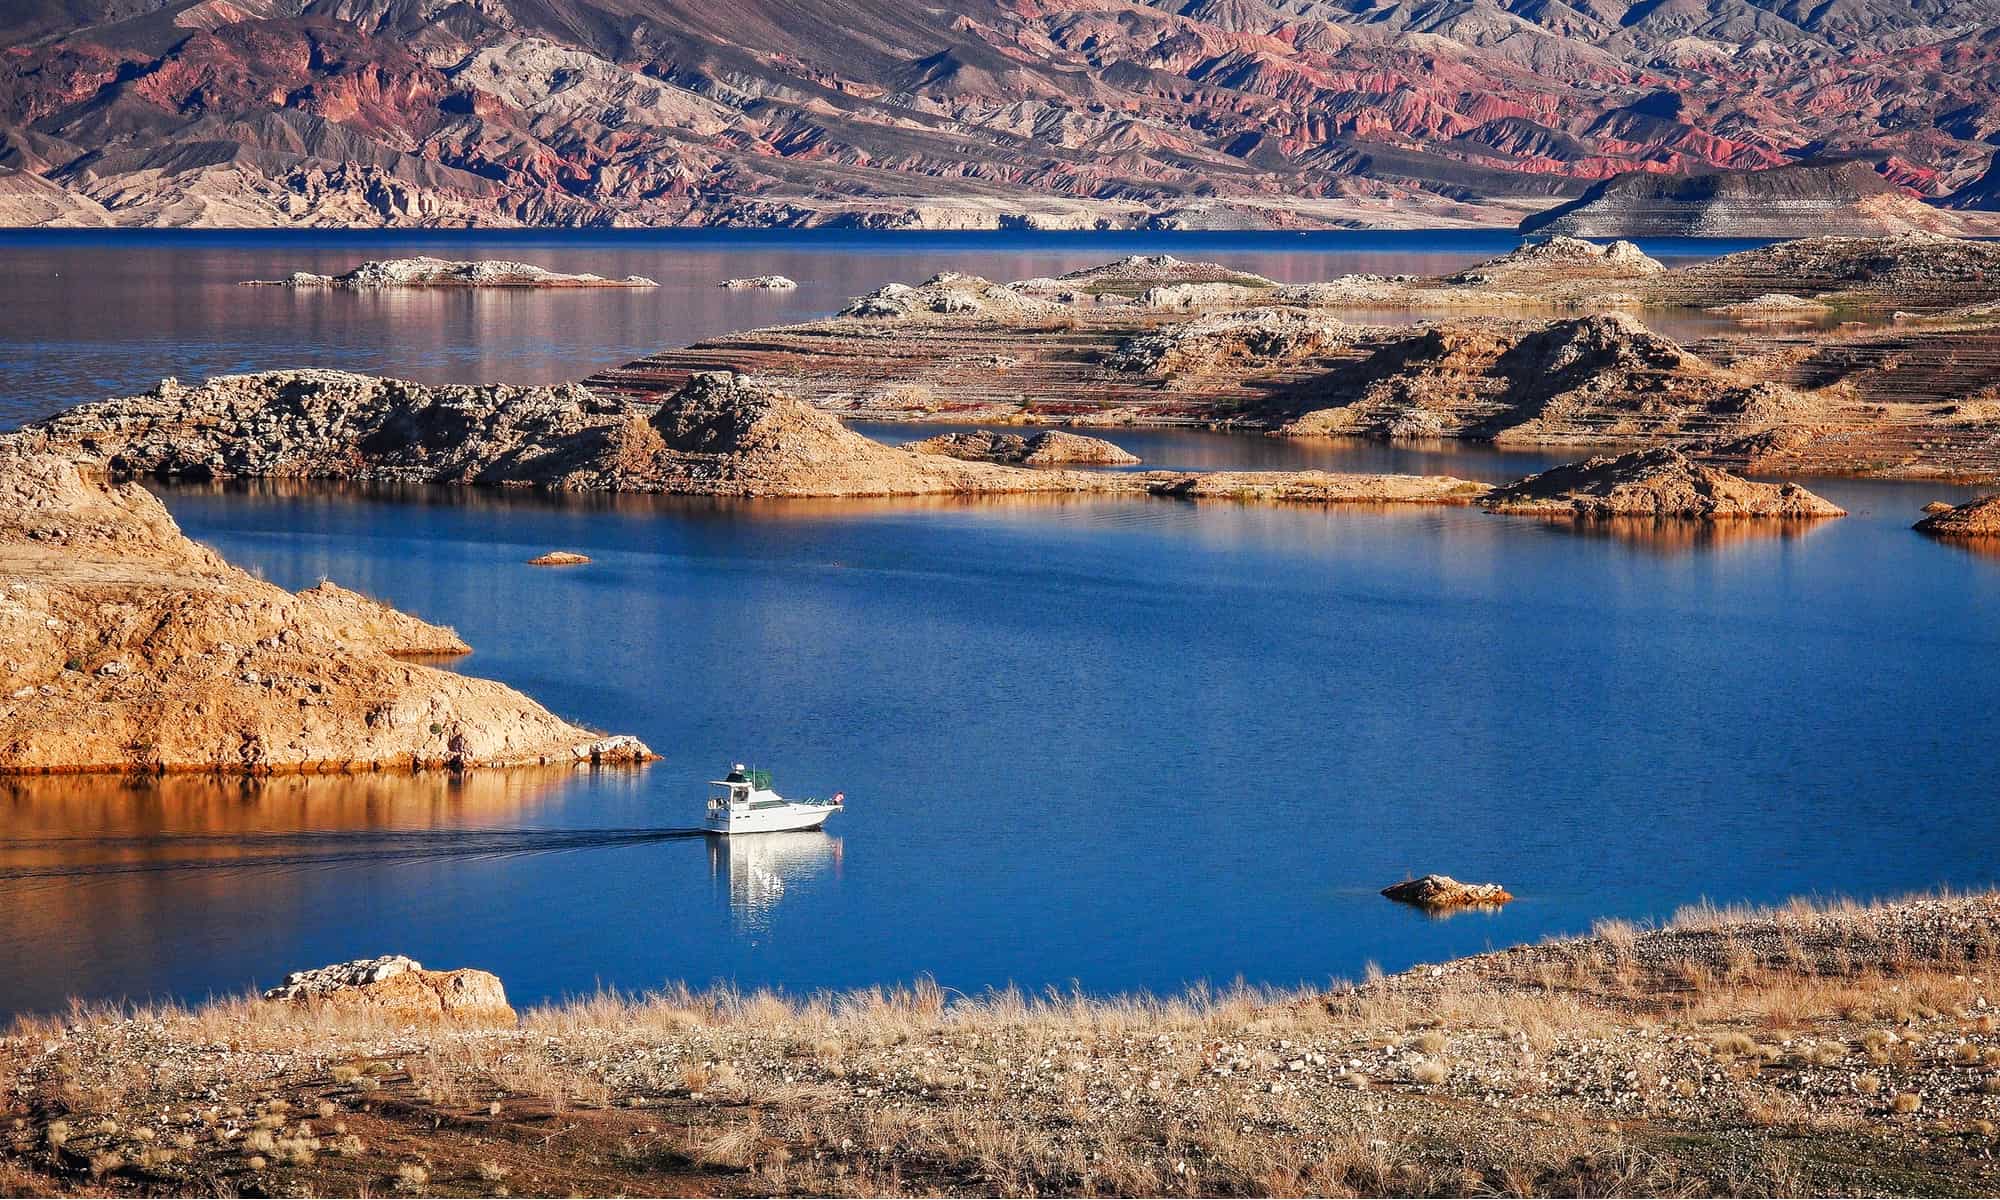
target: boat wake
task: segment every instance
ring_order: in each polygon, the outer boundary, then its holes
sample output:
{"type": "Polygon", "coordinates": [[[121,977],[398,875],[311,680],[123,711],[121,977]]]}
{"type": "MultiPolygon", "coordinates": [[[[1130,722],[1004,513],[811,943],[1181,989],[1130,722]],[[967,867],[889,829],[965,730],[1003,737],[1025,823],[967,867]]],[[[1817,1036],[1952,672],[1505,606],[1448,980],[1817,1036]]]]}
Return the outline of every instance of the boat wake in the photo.
{"type": "Polygon", "coordinates": [[[521,855],[639,845],[704,837],[705,829],[693,828],[520,829],[309,831],[236,834],[165,834],[138,836],[77,836],[0,841],[0,859],[15,858],[13,865],[0,860],[0,882],[159,872],[311,867],[324,865],[515,857],[521,855]],[[18,862],[23,856],[41,861],[18,862]]]}

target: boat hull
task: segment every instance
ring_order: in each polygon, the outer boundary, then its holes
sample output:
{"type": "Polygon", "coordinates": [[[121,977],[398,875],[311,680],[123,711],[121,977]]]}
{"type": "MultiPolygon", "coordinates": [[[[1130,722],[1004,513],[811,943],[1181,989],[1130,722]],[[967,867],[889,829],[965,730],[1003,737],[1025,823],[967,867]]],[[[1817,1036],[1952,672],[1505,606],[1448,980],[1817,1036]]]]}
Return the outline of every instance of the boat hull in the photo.
{"type": "Polygon", "coordinates": [[[785,804],[777,806],[712,813],[707,820],[707,832],[727,836],[757,833],[785,832],[818,829],[840,808],[832,805],[785,804]]]}

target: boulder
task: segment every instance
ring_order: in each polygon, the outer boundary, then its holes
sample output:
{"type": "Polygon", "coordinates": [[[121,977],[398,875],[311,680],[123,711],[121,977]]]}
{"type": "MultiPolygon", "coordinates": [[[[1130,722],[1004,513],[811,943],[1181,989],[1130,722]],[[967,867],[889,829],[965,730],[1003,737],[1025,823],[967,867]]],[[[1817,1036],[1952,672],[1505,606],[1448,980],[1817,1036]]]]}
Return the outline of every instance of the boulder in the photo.
{"type": "Polygon", "coordinates": [[[518,1018],[507,1000],[500,979],[488,972],[471,969],[432,971],[406,956],[390,955],[372,959],[356,960],[288,974],[282,984],[263,993],[264,1000],[351,1013],[370,1013],[407,1023],[443,1022],[482,1025],[513,1025],[518,1018]]]}
{"type": "Polygon", "coordinates": [[[1429,908],[1451,908],[1471,906],[1498,906],[1515,898],[1500,885],[1491,883],[1473,884],[1460,882],[1448,876],[1434,873],[1392,885],[1382,890],[1382,895],[1396,901],[1429,908]]]}
{"type": "Polygon", "coordinates": [[[589,556],[574,552],[562,551],[552,551],[527,560],[528,565],[547,566],[563,566],[588,564],[591,560],[589,556]]]}
{"type": "Polygon", "coordinates": [[[796,281],[782,275],[764,275],[752,277],[727,278],[718,285],[723,288],[733,290],[792,290],[798,287],[796,281]]]}
{"type": "Polygon", "coordinates": [[[1951,511],[1956,507],[1948,502],[1940,501],[1933,501],[1923,506],[1922,510],[1925,514],[1930,515],[1951,511]]]}

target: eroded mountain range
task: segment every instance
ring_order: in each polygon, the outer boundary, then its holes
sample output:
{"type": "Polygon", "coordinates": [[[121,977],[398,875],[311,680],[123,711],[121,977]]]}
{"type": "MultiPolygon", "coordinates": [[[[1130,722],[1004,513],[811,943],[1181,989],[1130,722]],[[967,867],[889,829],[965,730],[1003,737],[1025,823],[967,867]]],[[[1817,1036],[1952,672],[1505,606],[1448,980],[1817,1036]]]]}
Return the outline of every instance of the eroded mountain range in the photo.
{"type": "Polygon", "coordinates": [[[1622,173],[1768,168],[1807,159],[1859,157],[1884,181],[1941,209],[1990,205],[1992,140],[2000,135],[2000,0],[1635,0],[1474,0],[1411,4],[1347,0],[950,0],[744,0],[724,6],[687,0],[18,0],[0,12],[0,218],[10,224],[300,225],[718,224],[960,228],[1510,223],[1622,173]]]}

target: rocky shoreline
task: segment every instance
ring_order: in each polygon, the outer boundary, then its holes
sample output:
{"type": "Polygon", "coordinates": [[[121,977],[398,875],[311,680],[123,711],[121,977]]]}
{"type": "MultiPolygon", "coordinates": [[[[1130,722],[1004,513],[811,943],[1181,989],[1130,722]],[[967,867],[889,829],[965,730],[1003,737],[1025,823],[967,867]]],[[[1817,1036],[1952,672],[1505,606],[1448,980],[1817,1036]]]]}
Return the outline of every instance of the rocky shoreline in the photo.
{"type": "Polygon", "coordinates": [[[932,984],[813,998],[686,991],[587,997],[512,1014],[498,980],[479,971],[435,972],[394,957],[295,975],[267,998],[220,999],[199,1007],[82,1008],[65,1017],[20,1019],[0,1041],[0,1189],[15,1194],[534,1194],[867,1195],[1989,1194],[2000,1188],[2000,1037],[1986,982],[2000,961],[2000,897],[1978,894],[1868,905],[1799,903],[1761,911],[1688,910],[1657,930],[1606,921],[1594,934],[1445,962],[1322,992],[1202,992],[1179,998],[956,996],[932,984]]]}

